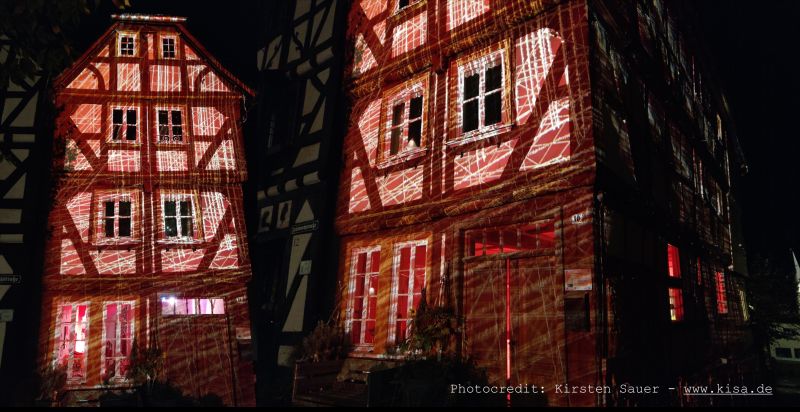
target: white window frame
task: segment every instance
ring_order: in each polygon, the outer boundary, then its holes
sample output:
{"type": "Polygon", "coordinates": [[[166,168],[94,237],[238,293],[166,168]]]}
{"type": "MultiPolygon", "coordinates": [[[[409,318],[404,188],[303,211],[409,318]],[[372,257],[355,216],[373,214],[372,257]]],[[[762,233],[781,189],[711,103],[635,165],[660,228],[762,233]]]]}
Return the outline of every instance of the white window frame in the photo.
{"type": "Polygon", "coordinates": [[[128,32],[121,31],[118,32],[117,49],[117,56],[122,57],[136,57],[138,54],[138,41],[137,36],[135,32],[128,32]],[[123,38],[131,38],[133,43],[133,47],[132,54],[123,54],[123,38]]]}
{"type": "Polygon", "coordinates": [[[511,109],[506,105],[509,80],[507,73],[508,66],[506,46],[459,65],[457,80],[457,124],[456,135],[458,140],[466,140],[508,126],[508,122],[503,121],[505,111],[511,109]],[[490,125],[485,125],[485,105],[486,93],[485,86],[486,70],[496,66],[499,61],[501,75],[500,88],[498,92],[500,96],[500,120],[490,125]],[[479,75],[478,95],[472,99],[478,99],[478,128],[468,131],[463,131],[464,119],[464,107],[465,79],[475,74],[479,75]]]}
{"type": "Polygon", "coordinates": [[[129,347],[132,353],[133,349],[132,346],[135,339],[135,311],[136,307],[134,301],[113,301],[103,303],[103,335],[101,357],[101,377],[106,376],[106,362],[108,358],[106,354],[107,332],[107,307],[110,305],[117,305],[117,320],[115,323],[115,339],[114,346],[115,350],[112,357],[115,361],[115,369],[113,378],[110,379],[116,382],[128,380],[126,376],[120,373],[120,361],[127,358],[119,353],[122,341],[121,334],[122,328],[119,317],[120,309],[123,305],[130,305],[131,317],[129,320],[130,335],[129,340],[129,347]]]}
{"type": "MultiPolygon", "coordinates": [[[[425,260],[422,289],[424,289],[428,281],[427,256],[429,250],[427,240],[414,240],[395,244],[393,254],[392,279],[389,318],[388,343],[398,345],[401,343],[396,341],[396,334],[397,322],[402,321],[409,322],[412,320],[411,313],[412,310],[416,311],[417,308],[413,307],[413,303],[416,272],[416,252],[418,246],[426,246],[425,256],[421,257],[425,260]],[[401,250],[405,248],[410,248],[409,273],[407,292],[402,295],[408,298],[406,313],[406,317],[402,318],[398,317],[399,291],[399,272],[401,256],[401,250]]],[[[411,329],[407,323],[406,333],[406,337],[409,336],[411,329]]]]}
{"type": "MultiPolygon", "coordinates": [[[[366,330],[366,325],[369,320],[367,317],[369,309],[369,282],[371,275],[376,272],[370,272],[372,253],[376,251],[381,252],[381,246],[373,246],[361,248],[353,249],[351,253],[351,261],[348,286],[348,293],[345,328],[346,333],[351,333],[353,321],[361,322],[360,335],[357,342],[352,345],[357,349],[371,349],[375,344],[365,342],[366,330]],[[353,295],[356,289],[356,273],[358,261],[356,257],[362,253],[366,253],[366,270],[364,278],[364,294],[362,298],[362,315],[360,319],[354,321],[353,316],[354,309],[353,304],[353,295]]],[[[380,261],[377,276],[380,278],[380,261]]],[[[376,318],[371,320],[376,321],[376,330],[377,328],[377,312],[376,318]]],[[[376,313],[378,308],[376,304],[376,313]]],[[[379,292],[375,291],[376,295],[379,292]]]]}
{"type": "Polygon", "coordinates": [[[142,132],[141,111],[138,106],[111,105],[108,113],[109,117],[109,122],[108,141],[112,143],[119,143],[134,144],[139,143],[142,132]],[[115,124],[114,119],[114,110],[122,110],[122,123],[119,124],[121,128],[119,139],[114,139],[114,128],[115,124]],[[127,139],[127,129],[132,126],[136,128],[135,139],[131,140],[127,139]],[[128,122],[128,111],[134,110],[136,114],[136,123],[132,124],[128,122]]]}
{"type": "Polygon", "coordinates": [[[200,215],[198,209],[195,195],[190,193],[163,193],[161,196],[161,220],[164,239],[170,241],[193,241],[199,238],[199,228],[198,219],[200,215]],[[181,215],[180,206],[180,202],[189,202],[191,210],[191,235],[183,235],[183,223],[182,221],[185,217],[181,215]],[[169,236],[167,232],[167,218],[176,218],[176,236],[169,236]],[[175,202],[175,216],[166,216],[166,202],[175,202]]]}
{"type": "Polygon", "coordinates": [[[178,41],[177,36],[173,35],[167,35],[165,36],[160,36],[160,55],[162,59],[174,60],[178,58],[178,41]],[[167,57],[165,47],[167,46],[166,42],[171,39],[173,50],[172,49],[173,57],[167,57]]]}
{"type": "Polygon", "coordinates": [[[183,107],[175,106],[159,106],[155,108],[155,128],[156,142],[159,144],[185,144],[187,139],[186,112],[183,107]],[[161,125],[158,113],[162,111],[167,112],[167,122],[166,126],[168,129],[168,140],[162,140],[160,130],[161,125]],[[172,115],[175,111],[179,112],[181,117],[181,121],[180,125],[182,133],[181,136],[181,140],[174,140],[175,136],[173,127],[176,127],[173,122],[172,115]]]}

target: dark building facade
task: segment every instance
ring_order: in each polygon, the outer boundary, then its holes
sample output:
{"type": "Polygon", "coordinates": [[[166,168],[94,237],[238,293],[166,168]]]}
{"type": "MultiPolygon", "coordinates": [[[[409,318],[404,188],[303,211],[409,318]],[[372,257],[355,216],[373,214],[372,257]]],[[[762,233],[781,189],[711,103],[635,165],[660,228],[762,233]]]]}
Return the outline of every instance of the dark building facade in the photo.
{"type": "Polygon", "coordinates": [[[329,320],[334,298],[329,292],[335,288],[337,248],[332,226],[336,193],[342,130],[346,113],[342,101],[344,19],[348,8],[348,2],[333,0],[297,0],[268,3],[263,12],[267,29],[265,47],[258,52],[259,83],[257,127],[250,139],[251,189],[257,193],[252,200],[258,204],[250,228],[254,275],[251,291],[253,298],[253,331],[256,344],[259,390],[264,403],[281,378],[288,379],[290,367],[294,349],[317,322],[329,320]]]}
{"type": "Polygon", "coordinates": [[[424,293],[454,305],[461,324],[449,347],[485,367],[493,384],[536,384],[550,389],[546,403],[560,406],[688,403],[676,393],[640,394],[553,393],[555,385],[658,385],[665,388],[687,383],[742,382],[749,373],[745,264],[734,188],[744,163],[724,94],[715,85],[692,31],[690,5],[684,2],[428,0],[379,2],[366,0],[353,3],[348,17],[346,87],[351,109],[342,151],[343,162],[335,225],[341,238],[338,271],[343,292],[337,308],[354,346],[351,357],[376,361],[403,358],[398,349],[412,331],[411,318],[424,293]]]}

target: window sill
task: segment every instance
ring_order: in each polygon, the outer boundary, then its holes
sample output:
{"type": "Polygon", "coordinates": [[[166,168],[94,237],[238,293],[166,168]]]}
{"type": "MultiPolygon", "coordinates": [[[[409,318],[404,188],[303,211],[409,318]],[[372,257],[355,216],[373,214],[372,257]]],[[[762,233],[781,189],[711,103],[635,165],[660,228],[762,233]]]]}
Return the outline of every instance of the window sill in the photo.
{"type": "Polygon", "coordinates": [[[124,140],[108,140],[107,143],[111,149],[116,149],[139,148],[143,145],[137,141],[128,141],[124,140]]]}
{"type": "Polygon", "coordinates": [[[175,142],[160,142],[160,141],[156,143],[156,147],[160,149],[177,148],[185,148],[187,145],[185,141],[175,142]]]}
{"type": "Polygon", "coordinates": [[[198,239],[174,238],[176,239],[160,239],[156,240],[157,244],[165,246],[179,246],[200,245],[202,242],[202,240],[198,239]]]}
{"type": "Polygon", "coordinates": [[[141,245],[142,241],[141,239],[123,239],[125,240],[117,238],[113,239],[99,239],[94,241],[94,246],[102,248],[103,247],[126,246],[137,246],[141,245]]]}
{"type": "Polygon", "coordinates": [[[427,155],[428,151],[428,147],[423,147],[414,149],[398,153],[399,154],[392,155],[387,159],[383,160],[377,164],[377,169],[383,169],[415,159],[422,157],[427,155]]]}
{"type": "Polygon", "coordinates": [[[445,143],[446,146],[451,147],[455,147],[488,139],[510,131],[513,125],[512,123],[506,123],[504,124],[493,125],[461,134],[455,139],[450,140],[445,143]]]}

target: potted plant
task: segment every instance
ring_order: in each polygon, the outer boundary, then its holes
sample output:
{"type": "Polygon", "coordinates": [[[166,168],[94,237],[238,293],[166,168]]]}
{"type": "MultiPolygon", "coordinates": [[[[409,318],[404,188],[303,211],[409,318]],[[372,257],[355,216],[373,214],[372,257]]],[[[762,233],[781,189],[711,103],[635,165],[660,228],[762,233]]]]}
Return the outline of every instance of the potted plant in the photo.
{"type": "Polygon", "coordinates": [[[51,365],[45,368],[38,374],[39,388],[39,394],[35,401],[36,406],[53,406],[58,399],[66,385],[67,379],[67,373],[66,366],[62,365],[51,365]]]}

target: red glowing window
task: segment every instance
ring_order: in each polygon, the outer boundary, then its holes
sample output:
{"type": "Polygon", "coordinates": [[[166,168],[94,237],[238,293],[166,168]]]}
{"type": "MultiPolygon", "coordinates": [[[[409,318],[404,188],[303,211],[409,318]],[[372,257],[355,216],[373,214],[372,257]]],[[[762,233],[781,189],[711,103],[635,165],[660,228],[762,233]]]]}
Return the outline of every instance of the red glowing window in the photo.
{"type": "Polygon", "coordinates": [[[393,307],[391,313],[390,323],[396,326],[389,331],[389,340],[398,343],[405,341],[413,317],[422,295],[422,290],[425,284],[426,260],[426,245],[424,241],[400,245],[395,250],[394,265],[395,269],[392,290],[393,307]]]}
{"type": "Polygon", "coordinates": [[[81,304],[64,304],[60,306],[57,322],[55,341],[56,345],[56,360],[59,366],[65,367],[68,381],[85,381],[87,368],[87,348],[88,318],[89,306],[85,303],[81,304]]]}
{"type": "Polygon", "coordinates": [[[183,119],[182,111],[179,109],[157,109],[156,113],[158,140],[160,142],[182,142],[184,134],[183,119]]]}
{"type": "Polygon", "coordinates": [[[682,290],[678,288],[668,288],[669,301],[670,315],[671,321],[675,322],[682,321],[684,317],[683,301],[682,296],[682,290]]]}
{"type": "Polygon", "coordinates": [[[717,311],[720,314],[727,314],[728,312],[727,298],[726,294],[725,277],[723,271],[717,271],[715,276],[716,282],[717,311]]]}
{"type": "Polygon", "coordinates": [[[138,134],[137,108],[112,108],[112,117],[111,140],[114,141],[121,141],[136,142],[138,134]]]}
{"type": "Polygon", "coordinates": [[[552,222],[542,222],[533,224],[518,226],[518,225],[496,228],[490,228],[474,230],[466,232],[467,256],[485,256],[503,253],[510,253],[526,251],[532,251],[553,248],[555,244],[555,230],[552,222]]]}
{"type": "Polygon", "coordinates": [[[350,278],[349,292],[350,296],[347,315],[347,328],[351,335],[352,343],[358,346],[372,345],[374,340],[378,290],[378,281],[380,262],[380,249],[375,249],[356,251],[353,256],[353,265],[350,278]]]}
{"type": "Polygon", "coordinates": [[[103,346],[102,361],[103,369],[101,373],[104,380],[124,380],[130,363],[130,358],[134,333],[133,302],[115,302],[105,304],[104,313],[103,346]]]}
{"type": "Polygon", "coordinates": [[[668,244],[668,273],[670,277],[677,278],[681,278],[681,271],[680,262],[679,249],[671,244],[668,244]]]}

